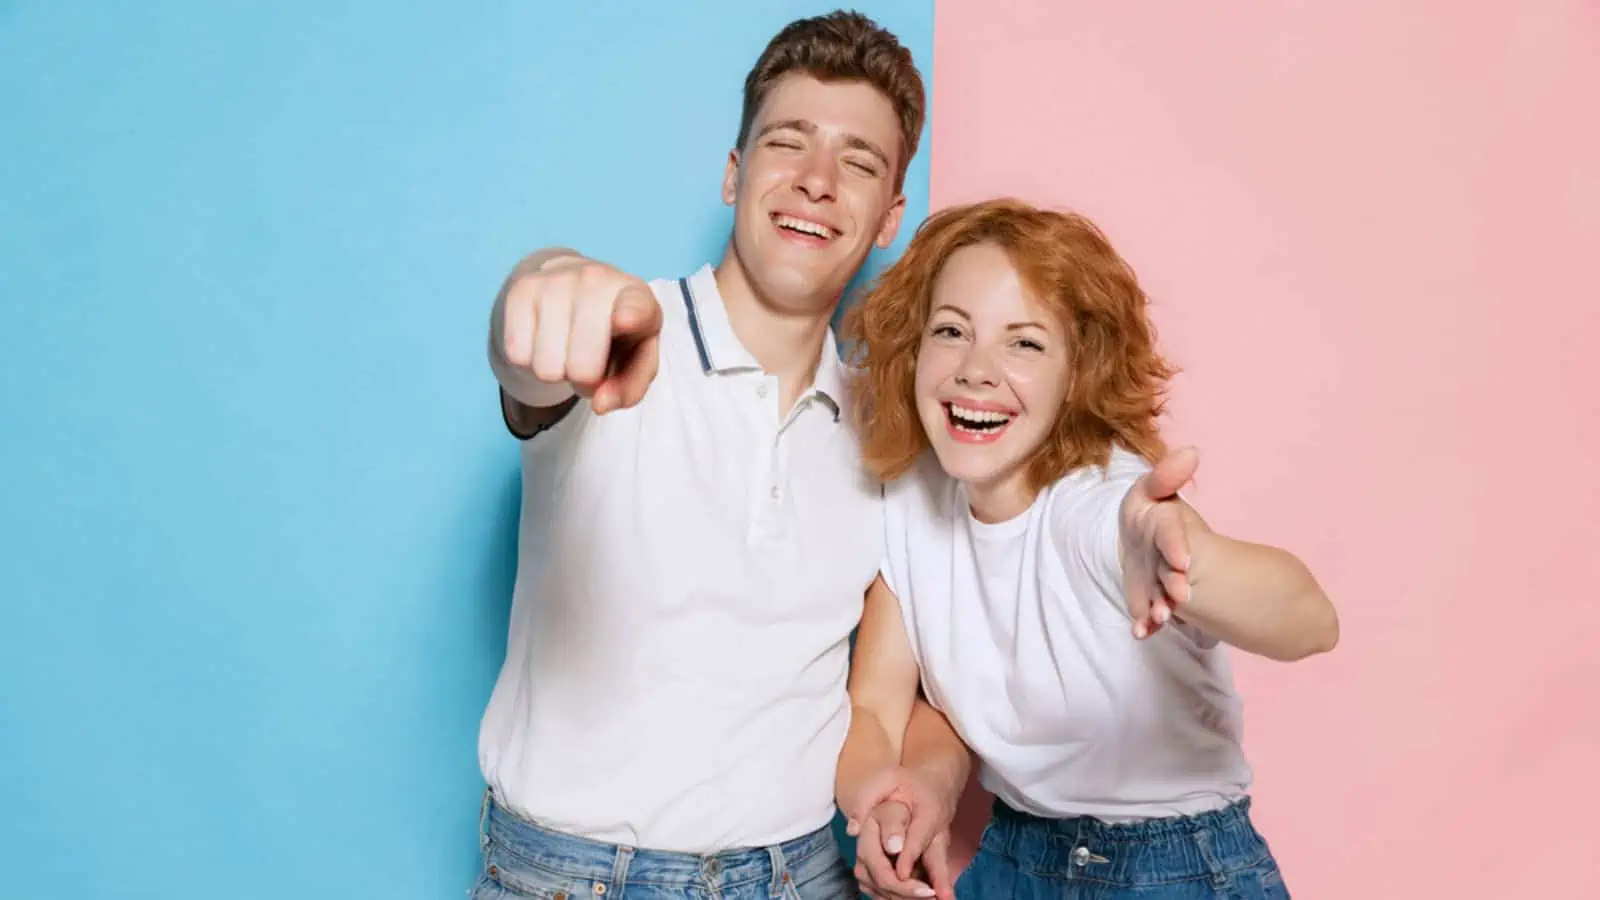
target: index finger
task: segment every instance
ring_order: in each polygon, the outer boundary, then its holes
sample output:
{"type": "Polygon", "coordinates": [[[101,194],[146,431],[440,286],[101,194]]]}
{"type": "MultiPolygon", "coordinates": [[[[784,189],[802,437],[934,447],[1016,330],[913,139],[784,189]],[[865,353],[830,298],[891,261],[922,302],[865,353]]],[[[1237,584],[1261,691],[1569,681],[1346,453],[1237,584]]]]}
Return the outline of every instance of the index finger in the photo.
{"type": "Polygon", "coordinates": [[[952,881],[948,859],[948,832],[935,836],[922,856],[922,864],[928,876],[930,886],[941,900],[954,900],[954,886],[952,881]]]}
{"type": "Polygon", "coordinates": [[[928,848],[936,834],[935,829],[939,823],[935,823],[930,815],[924,814],[913,815],[904,831],[905,836],[902,848],[896,860],[896,873],[902,879],[910,878],[915,864],[928,848]]]}
{"type": "Polygon", "coordinates": [[[662,325],[662,313],[660,305],[646,285],[630,284],[618,291],[612,311],[611,324],[613,338],[622,339],[642,339],[659,333],[662,325]]]}
{"type": "Polygon", "coordinates": [[[860,836],[857,842],[857,858],[859,863],[864,865],[874,888],[878,893],[909,897],[932,897],[932,889],[916,881],[908,881],[898,878],[882,846],[883,838],[876,816],[869,816],[863,822],[860,836]]]}
{"type": "Polygon", "coordinates": [[[617,366],[616,370],[604,380],[595,392],[595,412],[602,413],[618,408],[630,407],[642,400],[659,370],[659,337],[653,335],[636,344],[613,343],[613,359],[617,366]]]}

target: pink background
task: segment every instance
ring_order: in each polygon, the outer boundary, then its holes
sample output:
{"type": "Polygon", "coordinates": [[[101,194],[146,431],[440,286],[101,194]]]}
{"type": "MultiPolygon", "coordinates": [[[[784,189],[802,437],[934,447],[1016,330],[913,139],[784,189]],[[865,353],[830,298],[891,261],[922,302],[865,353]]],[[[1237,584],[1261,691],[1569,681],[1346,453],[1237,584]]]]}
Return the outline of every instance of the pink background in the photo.
{"type": "Polygon", "coordinates": [[[1247,747],[1257,771],[1257,822],[1277,852],[1296,898],[1457,898],[1600,897],[1600,712],[1594,632],[1600,624],[1600,397],[1600,277],[1600,7],[1591,2],[1273,2],[1232,7],[1129,0],[1113,3],[938,0],[932,156],[932,207],[1007,193],[1094,216],[1146,279],[1165,346],[1180,366],[1169,434],[1203,449],[1197,501],[1218,528],[1296,549],[1318,572],[1342,611],[1343,641],[1334,655],[1288,666],[1235,655],[1247,704],[1247,747]]]}

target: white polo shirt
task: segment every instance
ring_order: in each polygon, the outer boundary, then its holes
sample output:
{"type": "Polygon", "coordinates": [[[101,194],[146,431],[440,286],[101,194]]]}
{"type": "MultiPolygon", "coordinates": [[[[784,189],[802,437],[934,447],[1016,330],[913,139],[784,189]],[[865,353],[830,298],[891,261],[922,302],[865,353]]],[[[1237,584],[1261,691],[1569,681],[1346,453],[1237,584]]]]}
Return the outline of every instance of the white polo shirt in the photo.
{"type": "Polygon", "coordinates": [[[523,492],[518,564],[506,659],[481,724],[480,765],[499,802],[526,818],[566,833],[634,847],[700,853],[783,842],[822,827],[832,819],[835,765],[848,727],[848,641],[883,553],[882,494],[861,465],[860,448],[845,408],[845,373],[830,332],[813,388],[780,418],[778,379],[761,371],[730,326],[710,265],[688,278],[651,283],[664,312],[658,375],[639,406],[598,417],[581,401],[560,423],[522,443],[523,492]]]}
{"type": "Polygon", "coordinates": [[[1118,520],[1121,499],[1149,466],[1132,453],[1116,450],[1107,468],[1084,467],[1044,489],[1026,511],[1005,523],[983,523],[972,516],[963,486],[943,473],[931,453],[887,488],[885,581],[897,595],[926,694],[980,759],[983,786],[1015,809],[1050,818],[1089,816],[1120,822],[1200,813],[1227,805],[1248,793],[1252,774],[1241,747],[1241,705],[1233,684],[1227,647],[1190,626],[1171,624],[1144,641],[1135,640],[1122,588],[1118,520]]]}

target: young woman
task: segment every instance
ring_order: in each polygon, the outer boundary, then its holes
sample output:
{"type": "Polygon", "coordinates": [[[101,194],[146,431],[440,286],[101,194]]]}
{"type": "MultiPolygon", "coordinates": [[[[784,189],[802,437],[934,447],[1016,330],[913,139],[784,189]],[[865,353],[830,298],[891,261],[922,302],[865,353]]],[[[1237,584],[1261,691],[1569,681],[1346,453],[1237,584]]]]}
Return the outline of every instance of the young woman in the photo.
{"type": "MultiPolygon", "coordinates": [[[[1278,864],[1249,819],[1251,772],[1241,747],[1240,706],[1229,669],[1228,646],[1283,661],[1333,649],[1338,629],[1334,608],[1305,566],[1290,553],[1217,535],[1178,494],[1198,465],[1192,449],[1168,455],[1157,427],[1170,370],[1157,351],[1137,278],[1097,229],[1083,218],[1002,200],[946,210],[923,224],[905,254],[851,313],[848,327],[861,355],[856,404],[868,463],[886,483],[887,557],[868,597],[851,673],[853,720],[839,769],[839,804],[856,824],[886,796],[947,830],[953,779],[945,778],[939,804],[918,803],[914,789],[882,790],[884,772],[921,773],[907,730],[920,689],[979,760],[982,784],[996,796],[994,815],[975,858],[954,889],[959,898],[1287,898],[1278,864]]],[[[866,884],[877,895],[933,895],[909,874],[921,850],[895,836],[899,885],[866,884]]]]}

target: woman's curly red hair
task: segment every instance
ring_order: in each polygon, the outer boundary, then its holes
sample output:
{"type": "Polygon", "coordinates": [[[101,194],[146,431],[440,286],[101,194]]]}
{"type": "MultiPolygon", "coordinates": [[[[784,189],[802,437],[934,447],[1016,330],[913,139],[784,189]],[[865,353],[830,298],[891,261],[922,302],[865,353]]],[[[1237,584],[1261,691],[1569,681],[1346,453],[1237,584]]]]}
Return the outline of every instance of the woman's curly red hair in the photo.
{"type": "Polygon", "coordinates": [[[1027,465],[1031,487],[1038,490],[1082,466],[1107,464],[1116,444],[1154,463],[1167,453],[1156,422],[1164,410],[1167,384],[1175,372],[1156,350],[1154,329],[1147,316],[1148,300],[1133,271],[1094,224],[1080,215],[1041,209],[1008,197],[941,210],[920,226],[902,257],[879,276],[866,296],[846,313],[842,332],[854,346],[854,406],[868,467],[885,482],[902,475],[930,445],[914,404],[916,358],[929,317],[933,283],[952,253],[971,244],[990,243],[1004,249],[1036,300],[1059,317],[1069,341],[1071,380],[1054,431],[1027,465]]]}

